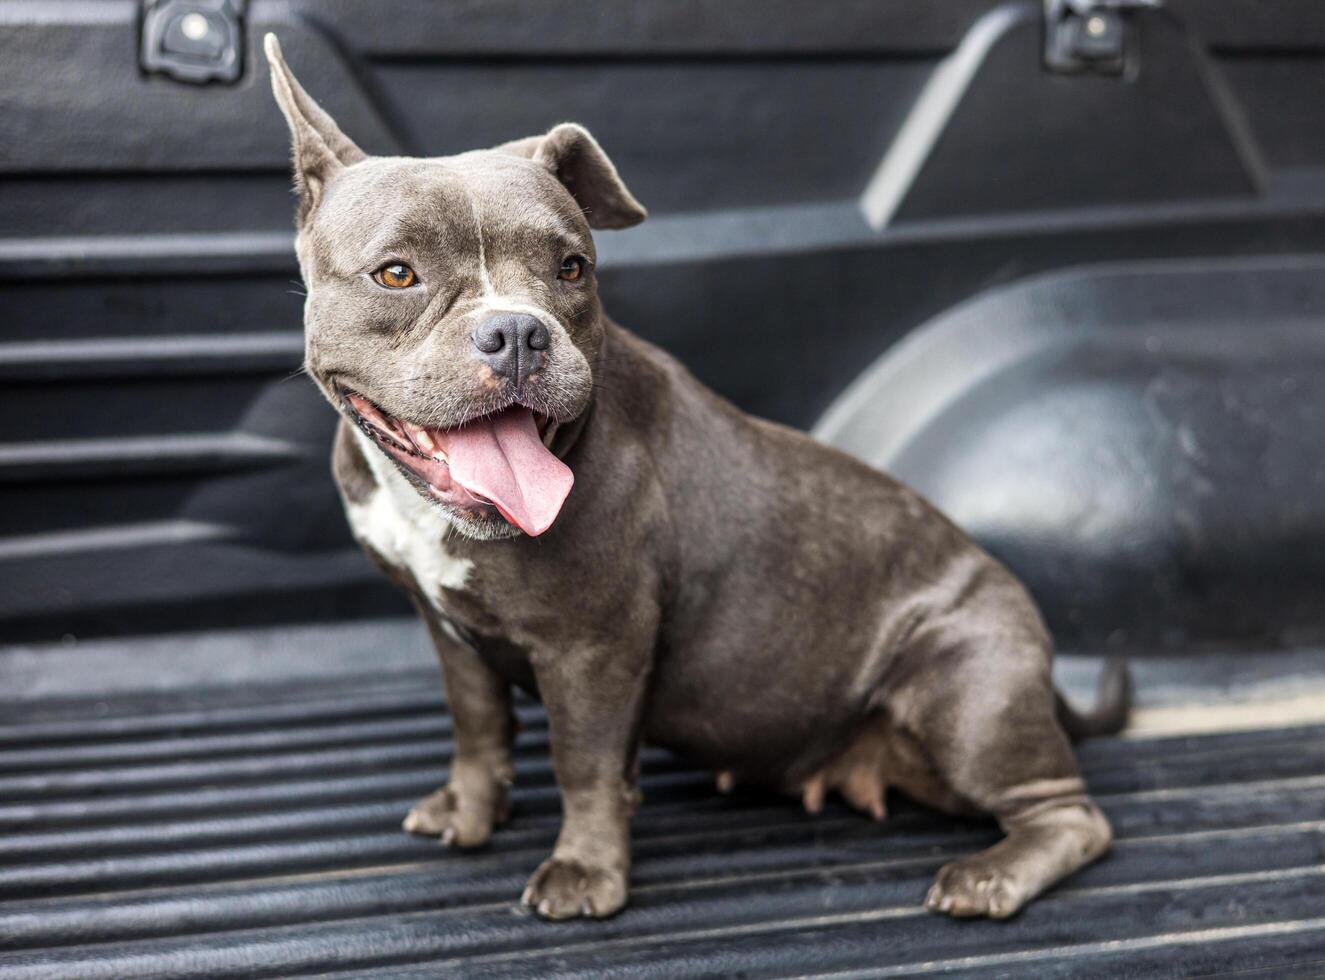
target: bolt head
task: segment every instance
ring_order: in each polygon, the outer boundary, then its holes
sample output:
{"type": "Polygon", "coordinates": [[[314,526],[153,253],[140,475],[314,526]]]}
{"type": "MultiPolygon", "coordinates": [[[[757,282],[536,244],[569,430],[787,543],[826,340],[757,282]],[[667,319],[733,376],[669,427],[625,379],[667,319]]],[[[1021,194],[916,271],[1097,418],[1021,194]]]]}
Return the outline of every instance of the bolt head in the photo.
{"type": "Polygon", "coordinates": [[[180,30],[186,38],[195,41],[201,40],[207,36],[211,29],[208,19],[202,14],[195,11],[184,16],[180,22],[180,30]]]}

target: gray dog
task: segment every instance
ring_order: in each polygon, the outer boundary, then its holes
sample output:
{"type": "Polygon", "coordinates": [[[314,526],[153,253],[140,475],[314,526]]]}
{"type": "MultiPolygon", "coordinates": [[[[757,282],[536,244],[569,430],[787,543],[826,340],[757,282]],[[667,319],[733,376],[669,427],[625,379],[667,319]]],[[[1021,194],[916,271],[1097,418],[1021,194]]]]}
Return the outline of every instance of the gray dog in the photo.
{"type": "Polygon", "coordinates": [[[593,228],[628,228],[646,216],[594,139],[576,124],[487,150],[431,159],[367,157],[297,84],[270,34],[265,41],[275,95],[291,129],[298,207],[297,251],[308,294],[305,310],[307,370],[341,416],[332,464],[351,524],[364,549],[413,597],[436,645],[453,716],[456,748],[448,785],[416,804],[404,826],[466,848],[483,844],[507,815],[513,729],[511,684],[537,694],[546,707],[564,820],[552,855],[534,872],[522,899],[547,918],[612,915],[626,903],[638,749],[643,740],[715,770],[720,788],[739,782],[779,787],[816,812],[830,791],[880,820],[889,787],[948,812],[993,814],[1007,835],[995,847],[942,868],[925,902],[932,911],[1008,917],[1047,887],[1107,851],[1111,827],[1086,793],[1067,736],[1118,729],[1126,716],[1126,670],[1110,671],[1094,716],[1075,716],[1053,691],[1050,638],[1024,587],[917,494],[884,475],[795,431],[747,416],[705,388],[675,360],[609,321],[597,301],[593,228]]]}

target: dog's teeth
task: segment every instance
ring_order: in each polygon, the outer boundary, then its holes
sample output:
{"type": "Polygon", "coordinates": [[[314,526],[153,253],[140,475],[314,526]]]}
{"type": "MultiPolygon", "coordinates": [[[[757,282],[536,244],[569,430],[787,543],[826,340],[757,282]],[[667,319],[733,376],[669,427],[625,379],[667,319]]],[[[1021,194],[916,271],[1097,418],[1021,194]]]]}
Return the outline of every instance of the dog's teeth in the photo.
{"type": "Polygon", "coordinates": [[[434,453],[436,449],[435,443],[428,431],[422,428],[411,426],[410,432],[417,446],[426,453],[434,453]]]}

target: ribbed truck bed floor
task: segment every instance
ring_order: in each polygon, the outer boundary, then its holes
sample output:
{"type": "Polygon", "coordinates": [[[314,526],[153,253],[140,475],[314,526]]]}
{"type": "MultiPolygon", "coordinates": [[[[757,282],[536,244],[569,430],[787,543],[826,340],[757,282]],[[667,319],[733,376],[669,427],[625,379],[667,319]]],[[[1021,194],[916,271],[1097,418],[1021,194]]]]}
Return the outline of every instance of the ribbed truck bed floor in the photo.
{"type": "Polygon", "coordinates": [[[0,978],[391,976],[880,976],[940,973],[965,976],[1186,976],[1257,970],[1276,976],[1325,973],[1325,726],[1158,739],[1102,739],[1079,748],[1086,777],[1118,834],[1113,853],[1007,922],[955,921],[925,913],[919,905],[938,866],[995,841],[993,826],[943,817],[899,801],[882,827],[836,805],[811,818],[788,799],[715,792],[711,777],[658,752],[645,753],[630,907],[611,921],[548,924],[515,907],[525,879],[551,848],[559,819],[544,717],[537,705],[521,705],[514,820],[481,852],[455,853],[399,829],[408,805],[444,780],[452,729],[434,676],[407,670],[368,684],[359,678],[275,690],[26,703],[0,726],[0,978]]]}

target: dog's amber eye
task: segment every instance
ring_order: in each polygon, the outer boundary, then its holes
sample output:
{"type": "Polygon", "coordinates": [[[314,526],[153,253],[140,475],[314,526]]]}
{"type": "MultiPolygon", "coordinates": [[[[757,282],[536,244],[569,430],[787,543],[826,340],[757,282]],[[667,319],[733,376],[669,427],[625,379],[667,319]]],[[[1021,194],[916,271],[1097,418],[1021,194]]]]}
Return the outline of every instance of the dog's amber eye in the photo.
{"type": "Polygon", "coordinates": [[[408,288],[416,283],[417,279],[415,272],[408,266],[401,263],[395,263],[383,267],[374,274],[374,278],[379,284],[389,288],[398,289],[408,288]]]}
{"type": "Polygon", "coordinates": [[[578,256],[570,256],[565,259],[561,265],[558,275],[559,279],[567,281],[576,281],[583,275],[585,260],[578,256]]]}

